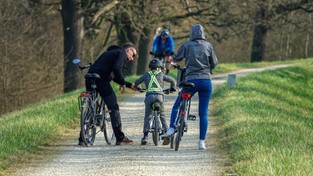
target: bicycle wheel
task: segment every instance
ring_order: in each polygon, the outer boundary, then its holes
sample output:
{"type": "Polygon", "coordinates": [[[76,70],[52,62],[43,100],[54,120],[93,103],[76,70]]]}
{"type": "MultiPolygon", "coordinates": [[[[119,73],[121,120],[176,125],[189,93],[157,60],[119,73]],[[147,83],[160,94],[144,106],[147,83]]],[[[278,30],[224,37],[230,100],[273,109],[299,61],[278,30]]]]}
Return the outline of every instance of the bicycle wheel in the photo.
{"type": "Polygon", "coordinates": [[[184,132],[184,123],[183,125],[184,119],[183,117],[180,113],[179,118],[179,125],[177,127],[177,131],[175,139],[175,151],[179,151],[178,150],[182,136],[184,132]]]}
{"type": "Polygon", "coordinates": [[[154,141],[155,146],[158,146],[159,136],[159,128],[158,124],[159,124],[158,120],[159,116],[158,118],[159,115],[157,111],[154,111],[153,116],[153,120],[152,118],[153,122],[153,127],[154,129],[152,133],[153,139],[153,143],[154,141]]]}
{"type": "Polygon", "coordinates": [[[95,111],[91,104],[91,100],[90,97],[86,97],[82,99],[81,112],[81,137],[85,145],[86,146],[88,147],[93,145],[95,139],[96,133],[96,126],[94,123],[94,119],[93,119],[95,114],[94,111],[95,111]]]}
{"type": "Polygon", "coordinates": [[[106,111],[106,107],[104,102],[102,99],[101,106],[101,110],[100,114],[101,116],[100,127],[104,134],[104,137],[107,144],[110,145],[115,142],[115,137],[112,126],[111,121],[111,119],[108,112],[106,111]]]}
{"type": "Polygon", "coordinates": [[[170,148],[173,149],[174,148],[174,144],[175,132],[170,138],[170,148]]]}

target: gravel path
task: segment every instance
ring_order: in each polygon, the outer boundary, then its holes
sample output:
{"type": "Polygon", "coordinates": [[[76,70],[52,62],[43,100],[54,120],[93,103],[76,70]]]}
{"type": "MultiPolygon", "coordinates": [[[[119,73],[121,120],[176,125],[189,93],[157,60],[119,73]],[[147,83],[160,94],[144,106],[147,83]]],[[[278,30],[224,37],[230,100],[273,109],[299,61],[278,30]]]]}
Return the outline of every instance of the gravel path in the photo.
{"type": "MultiPolygon", "coordinates": [[[[130,97],[121,98],[120,106],[123,126],[123,130],[128,137],[134,140],[134,144],[122,146],[107,145],[101,133],[97,134],[96,141],[92,147],[81,147],[77,145],[77,139],[78,129],[69,133],[69,135],[64,137],[60,144],[49,145],[45,146],[46,150],[43,151],[42,157],[25,164],[15,171],[8,174],[9,175],[24,176],[22,175],[41,176],[91,175],[114,176],[144,176],[148,175],[159,176],[212,176],[221,175],[225,170],[227,163],[225,157],[218,153],[215,147],[217,129],[214,120],[209,119],[209,129],[206,142],[207,150],[199,150],[197,145],[199,132],[198,125],[199,121],[190,122],[188,131],[182,139],[179,150],[175,151],[168,146],[159,145],[154,147],[150,134],[149,143],[145,146],[140,145],[142,133],[144,110],[144,94],[137,93],[130,97]]],[[[165,105],[166,111],[165,116],[169,117],[170,110],[177,95],[176,94],[167,95],[165,105]]],[[[215,75],[213,78],[213,83],[215,87],[225,82],[227,78],[227,74],[222,75],[215,75]]],[[[252,72],[257,72],[265,69],[248,69],[238,72],[234,72],[239,77],[252,72]]],[[[195,114],[198,118],[197,111],[197,97],[193,97],[192,102],[191,114],[195,114]]],[[[278,68],[276,67],[268,67],[271,69],[278,68]]]]}

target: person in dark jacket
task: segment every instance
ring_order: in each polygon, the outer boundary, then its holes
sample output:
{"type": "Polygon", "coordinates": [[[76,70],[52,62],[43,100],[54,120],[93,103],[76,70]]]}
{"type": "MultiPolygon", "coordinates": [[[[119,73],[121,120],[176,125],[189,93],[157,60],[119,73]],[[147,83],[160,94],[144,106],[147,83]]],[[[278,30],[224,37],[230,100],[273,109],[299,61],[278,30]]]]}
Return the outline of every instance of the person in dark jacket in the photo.
{"type": "MultiPolygon", "coordinates": [[[[206,149],[205,144],[206,135],[208,127],[208,111],[209,103],[212,91],[211,72],[217,65],[218,61],[214,50],[212,45],[205,38],[205,33],[202,25],[196,24],[192,26],[190,32],[189,41],[185,42],[178,50],[177,54],[173,58],[173,62],[179,62],[185,59],[186,73],[185,77],[185,81],[194,83],[195,87],[191,90],[192,96],[196,93],[198,93],[199,101],[198,114],[199,112],[199,120],[200,132],[199,137],[198,146],[200,150],[206,149]]],[[[175,131],[174,126],[175,117],[177,113],[178,107],[178,97],[174,104],[172,109],[170,123],[170,127],[164,137],[172,135],[175,131]]]]}
{"type": "MultiPolygon", "coordinates": [[[[141,143],[142,145],[146,145],[148,141],[148,132],[149,132],[151,116],[150,115],[152,110],[151,105],[151,104],[155,102],[159,102],[161,105],[160,119],[164,132],[166,132],[168,128],[167,122],[166,121],[164,117],[164,106],[163,104],[164,100],[163,85],[164,81],[170,83],[170,91],[176,91],[176,84],[175,80],[171,77],[166,75],[162,72],[163,66],[163,62],[158,59],[154,58],[156,59],[151,60],[149,64],[150,71],[147,72],[136,80],[135,83],[135,87],[140,86],[140,84],[144,82],[146,89],[146,96],[144,101],[145,103],[145,118],[144,116],[143,138],[141,139],[141,143]]],[[[163,142],[163,145],[168,145],[170,141],[168,140],[163,142]]]]}
{"type": "MultiPolygon", "coordinates": [[[[122,93],[124,92],[126,87],[134,90],[138,90],[132,83],[125,81],[123,74],[124,67],[127,61],[131,61],[135,59],[137,55],[137,51],[135,47],[132,43],[128,42],[122,46],[118,46],[114,45],[108,47],[106,51],[98,57],[98,58],[92,65],[89,69],[88,73],[96,73],[100,75],[100,79],[96,79],[97,90],[100,95],[103,99],[106,105],[110,112],[111,121],[113,130],[116,138],[116,145],[127,144],[134,142],[127,138],[122,131],[122,125],[120,113],[116,95],[110,83],[112,80],[120,85],[120,89],[122,93]]],[[[90,89],[91,82],[86,79],[86,90],[90,89]]],[[[82,139],[80,135],[79,140],[79,145],[83,145],[82,139]]]]}

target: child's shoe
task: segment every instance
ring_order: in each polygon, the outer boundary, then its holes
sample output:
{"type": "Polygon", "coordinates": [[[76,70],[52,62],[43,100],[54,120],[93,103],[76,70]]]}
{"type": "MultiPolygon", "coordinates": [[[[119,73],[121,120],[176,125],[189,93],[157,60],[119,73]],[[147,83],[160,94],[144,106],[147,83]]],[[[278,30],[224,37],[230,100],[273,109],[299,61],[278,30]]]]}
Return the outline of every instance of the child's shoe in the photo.
{"type": "Polygon", "coordinates": [[[146,145],[148,141],[148,137],[146,136],[144,136],[141,140],[141,145],[146,145]]]}

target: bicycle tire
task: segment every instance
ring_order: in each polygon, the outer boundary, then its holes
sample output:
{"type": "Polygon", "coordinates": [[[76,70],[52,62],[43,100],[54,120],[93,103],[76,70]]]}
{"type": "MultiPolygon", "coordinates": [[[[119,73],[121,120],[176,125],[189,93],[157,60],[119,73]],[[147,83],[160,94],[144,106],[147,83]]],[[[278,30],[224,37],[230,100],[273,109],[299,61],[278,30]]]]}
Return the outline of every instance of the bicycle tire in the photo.
{"type": "Polygon", "coordinates": [[[159,138],[159,128],[158,123],[159,125],[158,118],[159,115],[157,111],[154,111],[153,114],[153,120],[152,118],[153,122],[153,127],[154,129],[152,133],[153,139],[153,143],[154,141],[155,146],[158,146],[159,138]]]}
{"type": "Polygon", "coordinates": [[[184,130],[184,115],[182,114],[183,110],[185,113],[187,109],[188,112],[187,102],[188,103],[185,99],[183,99],[179,106],[180,110],[179,109],[177,116],[178,116],[179,124],[178,122],[179,126],[178,124],[177,129],[175,140],[175,151],[178,151],[182,136],[183,136],[184,130]]]}
{"type": "Polygon", "coordinates": [[[84,144],[88,147],[92,146],[94,142],[96,134],[96,126],[94,123],[94,111],[91,105],[91,101],[90,97],[87,97],[82,99],[81,110],[81,137],[84,144]]]}
{"type": "Polygon", "coordinates": [[[179,126],[177,127],[177,131],[175,139],[175,151],[178,151],[182,136],[184,132],[184,127],[183,123],[184,119],[182,115],[180,114],[179,126]]]}
{"type": "Polygon", "coordinates": [[[174,144],[175,132],[170,138],[170,148],[173,149],[174,148],[174,144]]]}
{"type": "Polygon", "coordinates": [[[101,106],[101,113],[100,111],[101,119],[100,125],[102,132],[103,130],[104,137],[107,144],[110,145],[113,143],[114,143],[115,137],[112,126],[111,121],[111,117],[110,119],[109,113],[107,113],[105,104],[103,100],[102,99],[101,106]]]}

